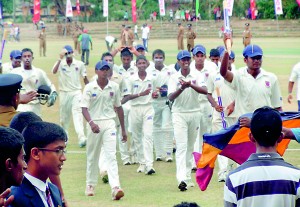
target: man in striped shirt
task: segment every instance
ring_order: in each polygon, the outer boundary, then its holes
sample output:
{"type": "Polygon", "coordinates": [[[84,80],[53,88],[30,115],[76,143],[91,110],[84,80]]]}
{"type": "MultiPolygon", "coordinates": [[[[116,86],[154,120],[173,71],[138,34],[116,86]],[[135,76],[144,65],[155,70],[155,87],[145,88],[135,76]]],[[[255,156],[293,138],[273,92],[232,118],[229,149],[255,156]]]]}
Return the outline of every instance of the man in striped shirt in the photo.
{"type": "Polygon", "coordinates": [[[265,106],[254,111],[251,123],[249,136],[251,141],[255,143],[256,147],[256,153],[252,154],[247,161],[228,175],[224,189],[224,207],[256,207],[260,206],[285,207],[300,207],[300,169],[299,169],[284,161],[282,157],[277,153],[276,148],[278,144],[283,138],[281,117],[278,111],[269,107],[265,106]]]}

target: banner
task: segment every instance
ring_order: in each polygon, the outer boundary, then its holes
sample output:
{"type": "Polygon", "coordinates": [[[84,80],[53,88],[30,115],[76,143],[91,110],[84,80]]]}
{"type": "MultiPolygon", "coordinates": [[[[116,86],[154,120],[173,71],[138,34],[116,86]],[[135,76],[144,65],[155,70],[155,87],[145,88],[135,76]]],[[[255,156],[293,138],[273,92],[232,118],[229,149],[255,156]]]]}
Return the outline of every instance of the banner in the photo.
{"type": "Polygon", "coordinates": [[[3,17],[3,8],[2,1],[0,1],[0,19],[4,18],[3,17]]]}
{"type": "Polygon", "coordinates": [[[300,6],[300,0],[296,0],[296,3],[297,1],[299,8],[300,6]]]}
{"type": "Polygon", "coordinates": [[[108,0],[103,0],[103,17],[108,17],[108,0]]]}
{"type": "Polygon", "coordinates": [[[40,0],[34,0],[34,12],[32,20],[35,24],[36,23],[40,21],[40,0]]]}
{"type": "Polygon", "coordinates": [[[80,12],[80,1],[78,0],[76,0],[76,7],[77,13],[79,16],[80,12]]]}
{"type": "Polygon", "coordinates": [[[254,20],[255,20],[255,10],[256,4],[255,0],[250,0],[250,4],[251,14],[251,19],[254,20]]]}
{"type": "Polygon", "coordinates": [[[282,5],[282,1],[280,0],[274,0],[274,6],[275,14],[278,15],[283,14],[282,5]]]}
{"type": "Polygon", "coordinates": [[[73,17],[73,13],[72,9],[71,0],[67,0],[66,5],[66,17],[73,17]]]}
{"type": "Polygon", "coordinates": [[[233,7],[234,3],[234,0],[227,0],[227,6],[228,16],[232,16],[233,7]]]}
{"type": "Polygon", "coordinates": [[[161,16],[165,16],[165,4],[164,0],[158,0],[159,2],[160,17],[161,16]]]}
{"type": "Polygon", "coordinates": [[[196,17],[198,17],[199,11],[199,0],[196,0],[196,7],[195,5],[196,9],[196,17]]]}
{"type": "Polygon", "coordinates": [[[137,19],[136,4],[136,0],[131,0],[132,6],[132,19],[133,23],[136,23],[137,19]]]}

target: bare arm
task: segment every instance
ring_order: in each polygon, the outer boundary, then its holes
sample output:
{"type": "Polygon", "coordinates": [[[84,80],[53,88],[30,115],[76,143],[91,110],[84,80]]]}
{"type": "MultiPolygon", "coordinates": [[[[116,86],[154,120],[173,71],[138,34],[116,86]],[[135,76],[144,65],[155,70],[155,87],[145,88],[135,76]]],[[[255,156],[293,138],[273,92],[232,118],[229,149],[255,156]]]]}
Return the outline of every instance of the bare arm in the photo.
{"type": "Polygon", "coordinates": [[[233,78],[233,74],[232,72],[228,70],[228,65],[229,55],[227,51],[225,51],[221,64],[220,71],[220,73],[224,78],[226,80],[229,82],[232,82],[233,78]]]}
{"type": "Polygon", "coordinates": [[[149,94],[151,92],[151,88],[150,88],[146,89],[146,90],[142,92],[137,94],[133,94],[124,96],[124,97],[121,102],[123,104],[125,104],[127,101],[135,99],[141,96],[145,96],[149,94]]]}
{"type": "Polygon", "coordinates": [[[59,55],[59,59],[55,65],[52,71],[54,75],[55,74],[56,74],[59,68],[59,66],[61,62],[61,61],[64,57],[65,55],[68,51],[64,48],[63,48],[60,53],[59,55]]]}
{"type": "Polygon", "coordinates": [[[207,93],[207,88],[206,87],[202,87],[191,83],[190,87],[196,91],[196,92],[206,95],[207,93]]]}
{"type": "Polygon", "coordinates": [[[88,78],[86,77],[88,76],[84,76],[83,80],[84,80],[85,85],[87,85],[89,82],[88,78]]]}
{"type": "Polygon", "coordinates": [[[124,121],[124,114],[122,106],[118,107],[116,107],[116,112],[117,112],[120,123],[120,124],[122,131],[122,142],[126,142],[127,141],[127,137],[124,121]]]}
{"type": "Polygon", "coordinates": [[[292,104],[291,103],[292,98],[293,99],[292,93],[294,84],[294,82],[289,81],[288,86],[288,91],[289,95],[288,93],[288,99],[287,97],[288,103],[292,104]]]}
{"type": "Polygon", "coordinates": [[[35,100],[37,95],[39,94],[35,91],[29,91],[31,92],[27,92],[26,94],[20,94],[20,98],[19,103],[22,104],[26,104],[30,102],[31,101],[35,100]]]}
{"type": "Polygon", "coordinates": [[[89,124],[93,133],[99,133],[100,131],[100,127],[96,124],[94,122],[91,118],[91,117],[87,108],[86,107],[82,107],[82,113],[84,117],[89,124]]]}

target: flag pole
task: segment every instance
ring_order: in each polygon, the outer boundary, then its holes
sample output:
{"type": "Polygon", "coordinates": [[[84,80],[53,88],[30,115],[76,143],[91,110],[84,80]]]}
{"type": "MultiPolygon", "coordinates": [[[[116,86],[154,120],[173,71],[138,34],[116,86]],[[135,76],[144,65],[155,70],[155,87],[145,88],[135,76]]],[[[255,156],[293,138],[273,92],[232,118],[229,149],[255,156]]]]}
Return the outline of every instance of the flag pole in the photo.
{"type": "Polygon", "coordinates": [[[106,33],[108,37],[108,15],[106,18],[106,24],[107,22],[106,27],[106,33]]]}

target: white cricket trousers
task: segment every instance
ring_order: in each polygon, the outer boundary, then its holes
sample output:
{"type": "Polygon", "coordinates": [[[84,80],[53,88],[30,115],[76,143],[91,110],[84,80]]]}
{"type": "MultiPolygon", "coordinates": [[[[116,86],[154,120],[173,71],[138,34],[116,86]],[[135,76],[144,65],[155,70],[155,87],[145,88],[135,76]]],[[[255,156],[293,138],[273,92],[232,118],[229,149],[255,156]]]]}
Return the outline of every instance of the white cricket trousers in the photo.
{"type": "Polygon", "coordinates": [[[179,185],[181,181],[191,180],[191,172],[193,160],[193,155],[192,155],[194,147],[195,142],[198,136],[199,127],[200,111],[195,112],[179,113],[172,113],[175,141],[176,139],[176,177],[179,185]]]}
{"type": "Polygon", "coordinates": [[[33,112],[37,115],[41,117],[41,104],[39,103],[33,104],[27,103],[29,104],[19,104],[17,110],[17,111],[22,112],[33,112]]]}
{"type": "Polygon", "coordinates": [[[99,160],[99,157],[101,149],[104,151],[105,161],[107,166],[107,170],[109,181],[111,188],[118,186],[120,186],[117,161],[116,158],[116,133],[115,122],[112,118],[107,120],[102,120],[94,121],[100,128],[100,133],[93,133],[90,126],[87,123],[87,143],[86,147],[87,159],[86,184],[89,185],[95,186],[97,183],[99,172],[98,164],[99,160]]]}
{"type": "Polygon", "coordinates": [[[74,127],[78,137],[78,142],[82,142],[86,140],[86,135],[85,137],[84,130],[83,119],[82,110],[79,104],[82,97],[82,94],[80,90],[69,92],[60,91],[60,97],[59,95],[60,101],[60,121],[61,125],[67,133],[69,128],[71,116],[72,113],[74,127]]]}
{"type": "Polygon", "coordinates": [[[163,158],[167,156],[168,155],[172,155],[173,147],[173,138],[174,136],[172,120],[172,116],[170,108],[166,105],[166,100],[162,99],[164,100],[153,101],[152,104],[154,112],[153,125],[153,140],[156,157],[157,158],[163,158]]]}
{"type": "Polygon", "coordinates": [[[153,140],[152,136],[153,122],[153,116],[154,112],[153,111],[152,104],[150,103],[146,105],[142,105],[132,106],[129,114],[130,118],[130,124],[132,132],[132,136],[137,152],[137,161],[141,164],[145,164],[147,168],[152,168],[153,166],[153,140]]]}

